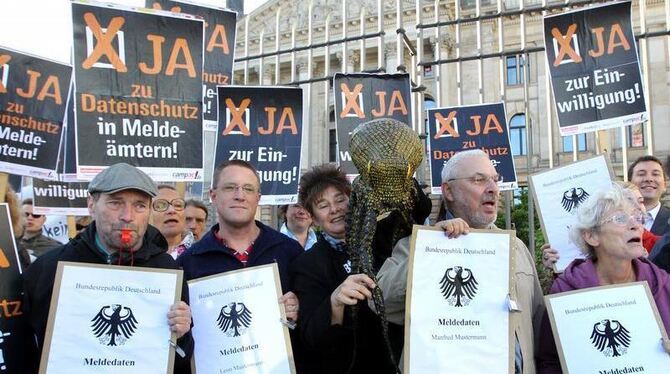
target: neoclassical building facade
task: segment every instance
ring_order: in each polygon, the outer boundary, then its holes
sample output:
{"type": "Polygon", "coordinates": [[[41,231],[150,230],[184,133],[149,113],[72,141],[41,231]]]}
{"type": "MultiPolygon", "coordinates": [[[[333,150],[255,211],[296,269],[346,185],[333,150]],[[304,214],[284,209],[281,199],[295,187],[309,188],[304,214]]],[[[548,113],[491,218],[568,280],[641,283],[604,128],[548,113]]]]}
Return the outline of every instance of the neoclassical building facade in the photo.
{"type": "MultiPolygon", "coordinates": [[[[520,185],[524,185],[528,174],[607,151],[617,174],[623,175],[627,162],[643,154],[654,154],[664,159],[670,152],[670,29],[668,0],[634,1],[632,19],[635,35],[641,35],[638,45],[650,120],[647,124],[564,138],[560,137],[547,74],[542,25],[543,15],[557,13],[565,9],[606,2],[564,1],[510,0],[411,1],[401,0],[316,0],[310,1],[273,0],[238,20],[233,83],[241,85],[298,85],[304,89],[304,124],[302,170],[318,164],[335,160],[336,144],[332,84],[329,78],[336,72],[408,72],[412,81],[413,128],[420,134],[426,134],[424,109],[432,107],[462,105],[501,101],[505,102],[511,140],[520,185]]],[[[428,183],[429,174],[425,168],[417,175],[428,183]]],[[[206,146],[213,146],[212,136],[206,140],[206,146]]]]}

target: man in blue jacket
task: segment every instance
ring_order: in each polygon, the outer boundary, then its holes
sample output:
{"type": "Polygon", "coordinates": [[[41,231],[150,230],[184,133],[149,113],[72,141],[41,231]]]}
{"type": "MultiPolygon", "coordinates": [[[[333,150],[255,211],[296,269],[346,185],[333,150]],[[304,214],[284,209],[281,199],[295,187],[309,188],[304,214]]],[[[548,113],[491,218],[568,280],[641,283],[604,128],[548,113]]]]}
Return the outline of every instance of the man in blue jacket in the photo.
{"type": "Polygon", "coordinates": [[[231,160],[219,164],[213,173],[213,185],[210,189],[210,197],[218,212],[217,223],[202,238],[177,259],[178,264],[183,267],[185,279],[189,280],[253,266],[277,263],[284,295],[279,300],[285,307],[287,319],[295,321],[298,315],[298,299],[289,289],[289,278],[288,271],[290,262],[304,249],[295,241],[254,219],[260,198],[260,180],[255,168],[247,162],[239,160],[231,160]]]}

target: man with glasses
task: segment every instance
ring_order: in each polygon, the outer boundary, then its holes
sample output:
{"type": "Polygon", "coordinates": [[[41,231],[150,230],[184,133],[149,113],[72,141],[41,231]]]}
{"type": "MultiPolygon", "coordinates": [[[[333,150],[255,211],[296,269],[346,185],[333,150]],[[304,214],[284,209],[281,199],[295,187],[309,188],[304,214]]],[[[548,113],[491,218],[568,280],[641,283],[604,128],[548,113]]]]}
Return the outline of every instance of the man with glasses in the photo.
{"type": "Polygon", "coordinates": [[[27,250],[32,261],[39,257],[48,251],[63,244],[43,234],[43,226],[46,220],[46,216],[33,213],[33,199],[25,199],[22,203],[22,209],[25,220],[24,231],[22,237],[18,240],[20,245],[27,250]]]}
{"type": "Polygon", "coordinates": [[[168,244],[168,248],[167,252],[175,259],[195,242],[193,234],[185,228],[185,212],[186,202],[174,187],[169,185],[158,185],[158,194],[152,203],[152,223],[161,233],[166,239],[168,244]]]}
{"type": "Polygon", "coordinates": [[[213,174],[213,183],[210,189],[210,198],[217,211],[217,223],[196,243],[176,259],[183,269],[185,278],[189,280],[253,266],[277,263],[282,287],[284,294],[279,301],[284,304],[288,319],[296,320],[298,312],[298,301],[295,295],[289,291],[289,265],[293,259],[303,251],[298,243],[255,219],[256,213],[260,199],[260,180],[255,168],[246,161],[233,160],[224,162],[217,166],[213,174]]]}
{"type": "MultiPolygon", "coordinates": [[[[457,153],[445,163],[442,172],[442,196],[446,204],[446,211],[447,220],[439,222],[435,225],[444,230],[449,237],[455,237],[468,232],[470,228],[479,229],[498,229],[494,224],[497,217],[499,197],[500,193],[497,183],[500,178],[488,155],[481,150],[470,150],[457,153]]],[[[510,296],[510,320],[514,331],[515,345],[515,373],[535,373],[535,338],[544,312],[543,295],[539,282],[533,257],[524,243],[516,237],[512,249],[515,254],[512,294],[510,296]]],[[[384,293],[387,317],[390,322],[404,324],[405,293],[407,280],[407,269],[410,243],[408,238],[401,239],[393,250],[393,254],[383,265],[377,275],[378,285],[384,293]]]]}
{"type": "MultiPolygon", "coordinates": [[[[133,166],[123,163],[118,163],[103,170],[89,184],[88,210],[94,220],[87,228],[68,243],[45,254],[36,260],[24,274],[24,296],[23,311],[26,315],[40,351],[44,341],[54,281],[58,262],[63,261],[170,269],[178,269],[176,262],[166,253],[167,245],[164,237],[153,227],[148,224],[151,213],[151,199],[157,195],[156,186],[149,176],[133,166]]],[[[167,323],[171,331],[177,334],[178,353],[175,357],[175,373],[189,373],[193,341],[190,334],[191,314],[188,304],[188,290],[184,281],[182,285],[182,300],[174,304],[166,314],[167,323]]],[[[40,362],[38,354],[31,362],[36,365],[40,362]]]]}

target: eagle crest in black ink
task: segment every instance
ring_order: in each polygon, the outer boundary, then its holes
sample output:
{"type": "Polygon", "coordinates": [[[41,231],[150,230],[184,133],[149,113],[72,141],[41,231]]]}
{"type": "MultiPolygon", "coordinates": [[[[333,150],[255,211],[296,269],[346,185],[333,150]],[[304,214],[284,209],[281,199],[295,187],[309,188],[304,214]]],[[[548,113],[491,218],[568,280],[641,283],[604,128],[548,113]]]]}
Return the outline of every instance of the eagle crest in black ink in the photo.
{"type": "Polygon", "coordinates": [[[229,336],[239,336],[244,333],[251,323],[251,311],[242,303],[232,302],[223,306],[218,317],[217,322],[220,329],[229,336]]]}
{"type": "Polygon", "coordinates": [[[623,355],[626,353],[631,341],[630,333],[619,321],[606,319],[596,323],[595,322],[591,336],[592,345],[608,357],[615,357],[623,355]]]}
{"type": "Polygon", "coordinates": [[[584,189],[578,187],[576,188],[571,188],[564,192],[561,203],[564,209],[568,212],[570,212],[576,209],[582,203],[587,199],[589,195],[584,189]]]}
{"type": "Polygon", "coordinates": [[[478,284],[470,269],[464,268],[460,266],[455,266],[446,270],[444,276],[440,282],[441,290],[442,294],[452,307],[453,306],[460,307],[469,304],[476,294],[478,284]]]}
{"type": "Polygon", "coordinates": [[[94,335],[99,339],[100,343],[109,346],[114,346],[123,345],[130,338],[137,328],[138,322],[134,316],[132,310],[119,304],[113,304],[111,305],[103,306],[97,314],[91,321],[91,325],[94,335]]]}

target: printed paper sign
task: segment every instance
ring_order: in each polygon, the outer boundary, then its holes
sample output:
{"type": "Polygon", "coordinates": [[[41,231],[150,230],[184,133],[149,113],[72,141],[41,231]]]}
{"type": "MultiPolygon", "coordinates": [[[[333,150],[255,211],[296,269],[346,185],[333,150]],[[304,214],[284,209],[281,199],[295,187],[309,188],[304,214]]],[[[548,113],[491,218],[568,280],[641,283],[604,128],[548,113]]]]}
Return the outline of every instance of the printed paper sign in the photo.
{"type": "Polygon", "coordinates": [[[555,266],[556,272],[561,272],[576,258],[584,258],[578,246],[569,239],[570,228],[576,221],[575,214],[579,206],[598,190],[612,187],[612,175],[604,154],[590,159],[572,163],[568,165],[532,175],[529,177],[532,194],[539,211],[540,220],[548,243],[559,252],[560,257],[555,266]]]}
{"type": "Polygon", "coordinates": [[[415,225],[412,237],[412,250],[410,254],[406,306],[404,366],[406,373],[446,373],[458,368],[468,368],[470,372],[514,373],[514,344],[508,302],[512,256],[512,232],[504,231],[472,230],[469,234],[453,239],[446,239],[443,230],[415,225]]]}
{"type": "Polygon", "coordinates": [[[499,183],[500,190],[513,189],[517,187],[517,179],[513,156],[511,150],[504,102],[493,104],[486,104],[432,109],[428,110],[429,142],[429,148],[432,184],[431,190],[432,194],[441,194],[441,187],[442,183],[441,174],[443,166],[453,155],[461,151],[473,149],[481,149],[489,155],[491,162],[502,179],[499,183]]]}
{"type": "Polygon", "coordinates": [[[631,25],[631,1],[624,1],[544,17],[544,34],[545,46],[561,136],[564,136],[642,123],[648,120],[636,42],[631,25]]]}
{"type": "Polygon", "coordinates": [[[76,146],[78,178],[89,180],[106,167],[123,161],[138,167],[158,181],[201,181],[203,164],[202,100],[203,44],[204,21],[193,16],[156,10],[137,9],[115,6],[73,2],[72,10],[74,41],[76,146]]]}
{"type": "Polygon", "coordinates": [[[175,340],[168,325],[167,316],[170,306],[181,298],[182,270],[173,270],[85,264],[59,261],[39,373],[89,373],[93,372],[122,373],[171,373],[174,360],[174,350],[170,346],[170,340],[175,340]]]}
{"type": "Polygon", "coordinates": [[[364,73],[346,74],[336,73],[334,77],[335,119],[337,136],[338,158],[339,165],[352,181],[358,173],[349,153],[349,144],[352,132],[359,124],[381,118],[389,118],[397,120],[411,126],[412,122],[411,103],[411,94],[409,78],[409,74],[370,74],[364,73]]]}
{"type": "Polygon", "coordinates": [[[234,271],[189,281],[189,292],[194,323],[193,336],[197,342],[194,355],[196,371],[200,373],[270,373],[275,374],[295,372],[288,330],[279,320],[285,317],[277,301],[281,294],[277,264],[257,266],[238,271],[234,271]]]}
{"type": "Polygon", "coordinates": [[[614,286],[597,287],[545,296],[547,308],[564,373],[597,373],[609,374],[632,373],[661,373],[670,371],[670,355],[662,348],[661,337],[667,339],[667,334],[647,282],[643,281],[614,286]]]}
{"type": "Polygon", "coordinates": [[[261,185],[261,197],[260,204],[277,205],[297,203],[298,181],[299,183],[303,127],[302,89],[290,87],[268,87],[218,86],[219,108],[219,127],[217,137],[214,167],[227,160],[244,160],[252,164],[257,170],[261,185]]]}
{"type": "Polygon", "coordinates": [[[49,179],[56,178],[57,165],[72,72],[71,66],[0,47],[0,172],[49,179]]]}

